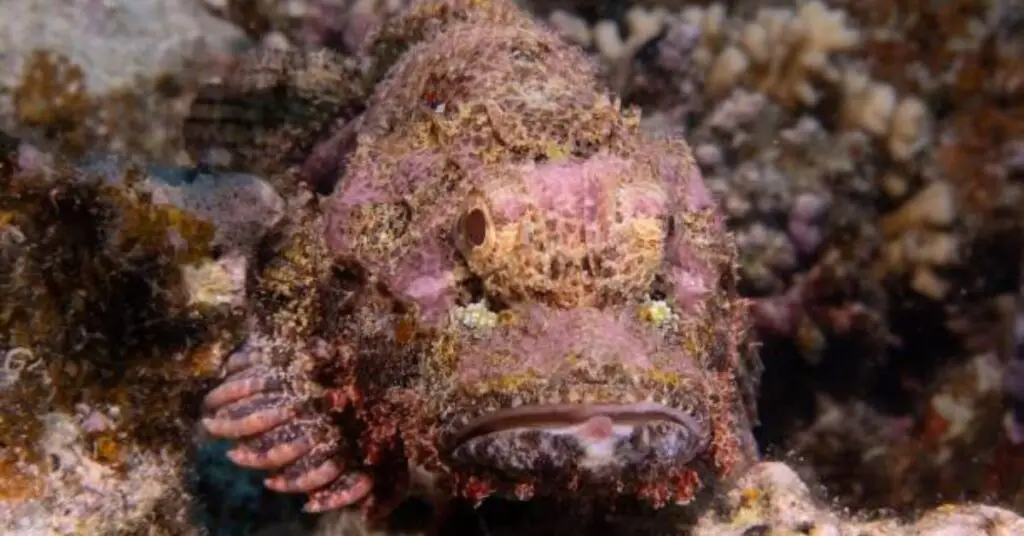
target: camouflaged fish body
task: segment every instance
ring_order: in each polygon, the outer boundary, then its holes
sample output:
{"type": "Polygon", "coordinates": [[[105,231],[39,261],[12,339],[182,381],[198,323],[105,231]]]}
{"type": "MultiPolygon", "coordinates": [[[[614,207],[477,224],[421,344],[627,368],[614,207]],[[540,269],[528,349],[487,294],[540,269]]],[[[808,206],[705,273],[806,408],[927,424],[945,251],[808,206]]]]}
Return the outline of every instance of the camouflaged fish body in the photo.
{"type": "MultiPolygon", "coordinates": [[[[426,484],[436,496],[480,500],[493,494],[520,499],[567,494],[599,501],[640,500],[655,507],[685,502],[733,475],[756,456],[750,431],[760,364],[746,344],[746,304],[735,293],[735,250],[684,140],[651,139],[640,131],[636,112],[624,109],[598,82],[591,61],[506,0],[420,1],[370,35],[358,69],[337,69],[335,82],[313,86],[336,96],[307,98],[301,102],[341,101],[311,128],[270,128],[257,140],[234,135],[236,153],[281,169],[308,169],[295,150],[343,160],[329,196],[310,214],[296,210],[295,230],[281,252],[254,278],[254,334],[227,362],[225,381],[208,395],[206,427],[214,435],[239,439],[230,457],[240,465],[273,470],[266,486],[282,492],[308,493],[311,512],[358,505],[388,509],[415,483],[426,484]],[[358,102],[356,88],[368,88],[365,102],[358,102]],[[333,151],[314,152],[325,139],[333,151]]],[[[208,138],[198,146],[217,145],[216,98],[202,99],[193,127],[208,138]]],[[[230,100],[223,86],[204,95],[230,100]]],[[[277,125],[301,124],[301,120],[279,119],[277,125]]]]}

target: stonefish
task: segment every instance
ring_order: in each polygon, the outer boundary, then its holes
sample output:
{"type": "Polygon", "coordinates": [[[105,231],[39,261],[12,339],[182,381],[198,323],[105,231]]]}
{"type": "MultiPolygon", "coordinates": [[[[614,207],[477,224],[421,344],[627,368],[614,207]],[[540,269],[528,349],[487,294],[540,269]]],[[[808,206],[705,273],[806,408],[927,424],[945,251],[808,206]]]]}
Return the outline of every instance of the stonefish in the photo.
{"type": "Polygon", "coordinates": [[[435,498],[480,501],[493,494],[514,500],[563,495],[600,502],[639,501],[654,507],[688,502],[734,475],[756,456],[751,432],[760,364],[747,339],[747,303],[736,294],[736,251],[684,140],[645,135],[637,111],[623,107],[601,84],[591,60],[506,0],[417,1],[370,33],[359,58],[343,58],[324,50],[312,53],[256,51],[242,59],[231,75],[202,89],[184,131],[193,150],[224,146],[242,164],[273,174],[279,184],[308,182],[320,192],[310,211],[296,205],[281,242],[252,275],[252,336],[226,360],[224,380],[205,398],[205,428],[213,435],[238,440],[229,457],[238,465],[269,470],[266,487],[280,492],[308,494],[307,510],[316,512],[352,506],[387,510],[412,490],[425,489],[435,498]]]}

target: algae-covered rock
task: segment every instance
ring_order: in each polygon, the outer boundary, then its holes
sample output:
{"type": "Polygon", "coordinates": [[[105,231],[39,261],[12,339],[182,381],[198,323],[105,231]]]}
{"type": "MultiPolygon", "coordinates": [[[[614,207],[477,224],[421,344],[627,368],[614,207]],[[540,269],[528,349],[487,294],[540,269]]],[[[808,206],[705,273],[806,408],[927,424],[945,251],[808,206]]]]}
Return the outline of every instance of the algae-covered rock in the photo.
{"type": "Polygon", "coordinates": [[[208,14],[200,0],[116,0],[112,1],[46,0],[0,2],[0,122],[1,128],[36,141],[43,139],[60,144],[63,151],[81,151],[99,148],[137,153],[169,162],[180,162],[174,141],[183,105],[187,108],[188,88],[197,80],[217,71],[218,58],[246,42],[241,30],[208,14]]]}
{"type": "MultiPolygon", "coordinates": [[[[884,512],[874,519],[865,519],[849,515],[825,497],[816,496],[789,464],[781,462],[762,462],[756,464],[739,479],[735,488],[718,497],[716,507],[705,512],[694,525],[662,526],[652,532],[636,525],[609,532],[599,532],[595,534],[689,536],[994,536],[1024,534],[1024,518],[1006,509],[991,505],[966,503],[947,504],[922,512],[910,519],[884,512]]],[[[370,531],[360,523],[358,512],[340,510],[323,516],[316,530],[306,532],[292,526],[268,534],[307,534],[313,536],[420,536],[423,532],[407,531],[370,531]]],[[[552,530],[550,525],[559,523],[560,513],[555,513],[553,517],[532,519],[525,527],[513,532],[503,532],[481,521],[479,527],[451,533],[528,536],[567,534],[567,530],[552,530]]],[[[595,532],[580,531],[576,534],[590,534],[595,532]]]]}
{"type": "Polygon", "coordinates": [[[189,500],[182,469],[194,440],[193,416],[197,394],[204,390],[243,327],[246,257],[233,249],[213,248],[217,234],[213,222],[173,204],[155,202],[157,182],[129,164],[113,173],[89,173],[4,136],[0,142],[0,318],[0,532],[6,534],[185,534],[193,532],[187,516],[189,500]]]}
{"type": "Polygon", "coordinates": [[[794,535],[801,534],[828,536],[949,536],[1024,534],[1024,519],[1010,511],[998,507],[978,504],[947,504],[926,512],[913,521],[905,521],[892,516],[870,521],[855,520],[815,499],[808,487],[789,466],[779,462],[764,462],[755,466],[741,479],[737,488],[724,497],[722,510],[706,514],[691,534],[698,536],[794,535]]]}

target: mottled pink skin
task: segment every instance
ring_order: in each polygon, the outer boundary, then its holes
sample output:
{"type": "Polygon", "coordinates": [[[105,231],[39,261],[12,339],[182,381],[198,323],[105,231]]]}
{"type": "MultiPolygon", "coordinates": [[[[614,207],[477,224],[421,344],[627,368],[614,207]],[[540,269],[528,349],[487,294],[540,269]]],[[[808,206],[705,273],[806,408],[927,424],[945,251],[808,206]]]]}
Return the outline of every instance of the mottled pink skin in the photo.
{"type": "Polygon", "coordinates": [[[432,241],[413,251],[399,263],[388,282],[392,288],[419,305],[421,320],[426,323],[435,323],[444,319],[454,304],[455,299],[453,267],[450,255],[441,244],[432,241]]]}
{"type": "Polygon", "coordinates": [[[300,171],[300,177],[317,191],[329,193],[334,187],[338,178],[345,175],[347,160],[355,148],[357,136],[361,123],[361,118],[347,119],[337,121],[332,133],[326,140],[316,143],[308,156],[302,163],[300,171]]]}
{"type": "MultiPolygon", "coordinates": [[[[328,205],[328,243],[340,257],[361,264],[390,291],[416,305],[417,321],[456,336],[458,357],[449,376],[429,379],[435,406],[441,411],[441,451],[471,415],[503,409],[513,395],[499,387],[522,383],[521,404],[640,402],[652,396],[674,408],[687,408],[703,433],[710,434],[712,387],[721,380],[703,368],[704,361],[725,360],[727,349],[709,332],[708,315],[723,315],[712,301],[718,289],[723,258],[715,258],[715,241],[722,238],[722,221],[696,167],[679,158],[662,156],[663,147],[654,144],[644,160],[600,154],[587,159],[537,163],[484,165],[465,157],[458,161],[461,177],[443,203],[417,206],[416,194],[439,183],[438,173],[446,161],[430,152],[359,159],[328,205]],[[476,196],[485,200],[495,229],[513,229],[522,239],[524,257],[540,246],[546,251],[586,252],[601,256],[625,253],[616,233],[633,222],[663,222],[662,235],[654,237],[660,259],[653,268],[666,278],[669,305],[678,316],[671,329],[658,329],[640,314],[642,302],[651,294],[654,271],[629,287],[629,294],[599,306],[558,307],[538,299],[506,303],[505,317],[514,319],[485,331],[462,327],[449,316],[459,300],[460,278],[469,269],[453,236],[467,203],[476,196]],[[386,212],[400,198],[409,204],[408,220],[402,223],[415,237],[390,257],[367,245],[380,245],[378,238],[365,236],[361,222],[376,209],[386,212]],[[528,240],[533,228],[556,228],[567,224],[578,225],[578,233],[551,233],[551,242],[539,246],[528,240]],[[690,355],[687,349],[707,343],[721,348],[690,355]],[[648,165],[662,173],[653,180],[636,180],[650,175],[648,165]]],[[[731,334],[733,318],[724,317],[721,332],[731,334]]],[[[674,476],[682,478],[686,468],[674,467],[674,476]]],[[[389,234],[390,227],[370,226],[389,234]]],[[[692,445],[706,445],[706,440],[693,440],[692,445]]]]}
{"type": "MultiPolygon", "coordinates": [[[[669,239],[666,249],[665,261],[670,275],[669,280],[679,307],[692,314],[699,314],[700,305],[717,286],[719,282],[716,268],[695,253],[694,240],[704,240],[709,237],[695,236],[691,233],[675,232],[669,239]]],[[[713,212],[712,225],[708,233],[721,233],[725,228],[724,220],[697,166],[683,161],[676,152],[662,151],[660,146],[653,146],[651,156],[665,181],[670,206],[679,207],[679,213],[697,213],[709,211],[713,212]]],[[[676,226],[682,225],[676,221],[676,226]]]]}
{"type": "Polygon", "coordinates": [[[680,154],[679,141],[659,141],[651,143],[651,152],[648,156],[653,162],[665,182],[665,186],[670,196],[670,203],[687,211],[696,211],[711,210],[715,211],[715,221],[719,229],[724,228],[724,219],[719,211],[715,210],[716,204],[699,169],[694,162],[684,160],[680,154]]]}
{"type": "Polygon", "coordinates": [[[628,307],[603,309],[583,308],[562,310],[536,305],[528,305],[514,309],[517,319],[514,325],[498,328],[491,334],[466,344],[462,353],[457,376],[459,382],[469,388],[482,381],[493,381],[509,376],[509,362],[494,361],[493,355],[515,356],[515,372],[531,371],[555,385],[580,369],[591,371],[594,381],[601,381],[606,366],[621,367],[633,374],[654,370],[691,376],[700,374],[696,366],[698,356],[688,356],[672,346],[669,337],[663,332],[653,330],[639,319],[636,310],[628,307]],[[571,361],[565,356],[576,356],[571,361]]]}
{"type": "MultiPolygon", "coordinates": [[[[413,216],[408,224],[422,233],[419,242],[399,258],[389,259],[360,255],[359,241],[368,239],[347,224],[357,211],[377,205],[392,203],[437,180],[432,173],[444,162],[440,155],[422,152],[395,161],[393,174],[382,177],[384,166],[352,169],[329,203],[328,242],[333,251],[362,263],[392,290],[416,302],[424,318],[434,322],[443,319],[454,303],[455,251],[448,234],[454,228],[460,201],[470,191],[479,191],[488,199],[496,226],[517,222],[531,209],[543,211],[552,223],[563,221],[579,221],[583,230],[577,241],[589,251],[600,253],[620,246],[608,232],[615,219],[624,220],[662,215],[666,217],[676,201],[684,205],[686,213],[714,209],[713,201],[696,168],[686,175],[679,173],[684,168],[678,161],[666,160],[660,163],[668,188],[652,183],[622,183],[632,167],[640,164],[620,157],[596,156],[584,162],[527,164],[511,166],[502,172],[466,160],[459,165],[466,170],[465,183],[449,206],[429,208],[413,216]]],[[[671,268],[671,281],[681,308],[694,311],[717,285],[716,269],[694,254],[693,236],[677,231],[666,244],[665,261],[671,268]]],[[[715,225],[720,229],[722,219],[716,216],[715,225]]]]}
{"type": "MultiPolygon", "coordinates": [[[[673,207],[680,207],[689,212],[715,209],[715,202],[698,169],[694,166],[690,175],[678,172],[684,168],[670,158],[661,165],[670,199],[666,199],[666,193],[652,184],[649,189],[633,188],[616,196],[616,183],[601,179],[608,176],[619,176],[629,171],[630,163],[624,159],[597,157],[582,165],[547,164],[538,167],[530,181],[529,195],[545,208],[556,213],[563,210],[563,217],[580,217],[585,224],[587,244],[596,250],[605,245],[608,238],[606,231],[612,215],[610,206],[613,195],[624,217],[629,218],[665,214],[673,207]]],[[[665,261],[672,266],[671,279],[679,305],[687,311],[695,313],[698,306],[718,285],[715,267],[694,255],[690,237],[683,233],[676,233],[667,243],[665,261]]],[[[719,215],[715,220],[717,229],[721,231],[724,221],[719,215]]]]}
{"type": "MultiPolygon", "coordinates": [[[[578,225],[579,229],[548,238],[547,251],[561,250],[569,254],[585,253],[611,261],[624,253],[622,232],[623,222],[657,218],[665,214],[667,207],[665,193],[657,183],[626,181],[636,163],[620,157],[599,155],[582,162],[524,164],[509,174],[493,174],[486,170],[479,170],[473,180],[481,184],[484,196],[489,201],[495,225],[499,227],[516,226],[529,214],[543,214],[536,226],[546,229],[561,229],[566,225],[578,225]]],[[[528,241],[533,225],[523,225],[519,227],[524,239],[528,241]]],[[[637,274],[636,289],[644,286],[643,274],[637,274]]]]}
{"type": "Polygon", "coordinates": [[[327,238],[329,247],[343,259],[351,259],[363,265],[368,271],[394,291],[418,303],[425,320],[436,321],[443,317],[454,303],[451,247],[434,236],[425,235],[418,245],[398,259],[384,259],[351,254],[359,250],[358,241],[369,239],[351,230],[349,223],[359,210],[379,205],[394,203],[418,183],[424,183],[433,180],[432,170],[442,162],[442,156],[432,153],[423,152],[409,155],[397,161],[395,173],[386,180],[380,176],[380,168],[353,168],[327,201],[327,238]]]}
{"type": "MultiPolygon", "coordinates": [[[[583,55],[519,14],[510,0],[440,0],[420,3],[366,43],[375,87],[358,124],[315,146],[303,170],[309,176],[340,174],[333,194],[324,202],[327,254],[338,263],[323,273],[355,275],[323,282],[323,301],[298,305],[294,318],[322,320],[321,324],[296,323],[310,331],[292,335],[291,314],[271,340],[282,348],[300,348],[310,339],[323,339],[309,371],[276,362],[268,373],[244,351],[233,359],[261,381],[294,376],[302,393],[313,382],[327,394],[291,425],[345,466],[328,486],[308,485],[313,511],[381,501],[402,487],[410,468],[437,476],[437,496],[481,500],[494,492],[526,500],[535,493],[582,500],[638,500],[659,507],[672,502],[685,503],[733,472],[750,451],[748,366],[741,354],[745,308],[727,275],[735,256],[709,193],[684,142],[648,139],[639,131],[637,114],[623,109],[599,85],[583,55]],[[473,322],[470,313],[481,313],[488,322],[473,322]]],[[[286,440],[258,423],[252,425],[250,447],[262,451],[286,440]]],[[[283,404],[294,398],[290,386],[261,385],[283,404]]],[[[231,407],[218,409],[225,424],[238,424],[240,412],[231,407]]],[[[268,397],[251,395],[242,409],[261,411],[268,397]]],[[[251,386],[243,375],[228,382],[222,393],[251,386]]],[[[285,287],[308,280],[301,274],[284,280],[285,287]]],[[[303,286],[294,293],[304,300],[310,291],[303,286]]],[[[265,323],[280,325],[275,312],[265,323]]]]}
{"type": "Polygon", "coordinates": [[[665,213],[665,195],[653,185],[646,191],[637,191],[637,185],[621,185],[615,178],[625,176],[629,171],[629,161],[615,157],[599,156],[582,163],[546,163],[534,166],[529,165],[523,166],[529,170],[523,182],[526,192],[526,200],[508,200],[516,210],[502,215],[507,222],[519,219],[524,208],[521,204],[532,203],[549,213],[552,219],[558,221],[579,220],[583,227],[583,234],[580,238],[590,250],[598,251],[609,246],[610,230],[617,212],[624,220],[665,213]]]}
{"type": "Polygon", "coordinates": [[[332,248],[338,251],[345,251],[353,248],[353,244],[348,241],[349,237],[343,235],[337,226],[351,215],[354,208],[367,205],[387,202],[390,198],[385,191],[381,189],[380,181],[373,175],[372,170],[357,170],[353,169],[342,183],[338,185],[336,192],[329,200],[332,217],[336,219],[339,223],[334,226],[332,248]]]}
{"type": "Polygon", "coordinates": [[[691,314],[699,314],[699,309],[701,305],[708,296],[715,291],[718,283],[716,270],[706,262],[695,255],[693,251],[693,246],[687,243],[685,238],[680,237],[668,242],[666,254],[666,262],[668,266],[669,278],[677,306],[682,310],[691,314]]]}

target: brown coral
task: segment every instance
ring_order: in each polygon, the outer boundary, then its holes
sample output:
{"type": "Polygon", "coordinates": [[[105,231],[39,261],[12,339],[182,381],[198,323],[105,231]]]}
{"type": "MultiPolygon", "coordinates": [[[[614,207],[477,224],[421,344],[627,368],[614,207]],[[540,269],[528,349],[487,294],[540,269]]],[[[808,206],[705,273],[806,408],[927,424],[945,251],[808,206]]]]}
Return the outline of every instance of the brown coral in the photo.
{"type": "Polygon", "coordinates": [[[91,100],[86,90],[84,74],[80,68],[70,63],[65,57],[42,50],[35,50],[26,63],[20,85],[13,90],[13,103],[17,119],[25,125],[38,126],[53,134],[72,139],[72,145],[81,145],[80,137],[84,134],[84,122],[90,110],[91,100]]]}

